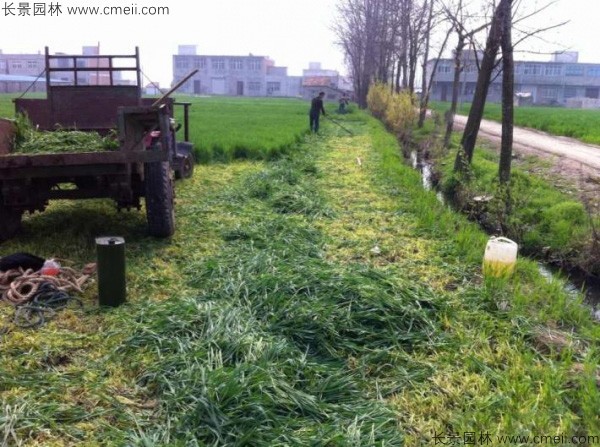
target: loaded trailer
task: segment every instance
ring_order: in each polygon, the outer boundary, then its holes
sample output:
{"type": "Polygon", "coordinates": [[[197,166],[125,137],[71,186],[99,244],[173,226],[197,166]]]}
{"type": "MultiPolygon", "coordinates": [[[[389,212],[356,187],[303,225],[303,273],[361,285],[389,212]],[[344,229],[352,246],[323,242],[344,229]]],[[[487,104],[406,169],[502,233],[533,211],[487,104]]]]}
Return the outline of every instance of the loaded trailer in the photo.
{"type": "MultiPolygon", "coordinates": [[[[22,216],[26,212],[44,211],[51,199],[67,199],[112,198],[119,209],[141,208],[141,197],[145,199],[148,228],[150,234],[157,237],[170,237],[175,230],[173,177],[189,177],[193,170],[193,145],[187,141],[176,142],[173,115],[174,107],[180,105],[167,96],[193,74],[189,75],[166,95],[158,99],[141,97],[141,74],[138,49],[131,55],[50,55],[47,47],[45,53],[47,99],[15,99],[16,113],[25,114],[33,126],[41,130],[50,131],[57,129],[97,132],[101,135],[116,131],[119,149],[94,152],[76,150],[57,153],[29,154],[11,153],[16,129],[10,121],[0,122],[0,240],[5,240],[15,235],[20,229],[22,216]],[[135,72],[136,78],[131,85],[123,82],[118,73],[135,72]],[[55,78],[63,81],[53,84],[55,78]],[[71,80],[66,86],[63,79],[71,80]]],[[[184,123],[186,139],[188,135],[188,103],[182,103],[185,113],[184,123]]]]}

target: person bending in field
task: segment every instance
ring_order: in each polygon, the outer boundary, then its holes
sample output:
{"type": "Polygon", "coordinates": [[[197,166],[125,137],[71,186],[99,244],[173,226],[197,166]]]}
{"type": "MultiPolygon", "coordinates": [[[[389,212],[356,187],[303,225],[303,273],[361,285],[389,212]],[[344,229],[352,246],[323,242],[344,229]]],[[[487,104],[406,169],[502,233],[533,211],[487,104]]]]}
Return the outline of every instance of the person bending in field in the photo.
{"type": "Polygon", "coordinates": [[[325,92],[320,92],[316,97],[312,99],[311,104],[309,115],[310,119],[309,121],[311,132],[317,133],[319,128],[319,120],[320,114],[326,115],[323,103],[323,99],[325,95],[325,92]]]}

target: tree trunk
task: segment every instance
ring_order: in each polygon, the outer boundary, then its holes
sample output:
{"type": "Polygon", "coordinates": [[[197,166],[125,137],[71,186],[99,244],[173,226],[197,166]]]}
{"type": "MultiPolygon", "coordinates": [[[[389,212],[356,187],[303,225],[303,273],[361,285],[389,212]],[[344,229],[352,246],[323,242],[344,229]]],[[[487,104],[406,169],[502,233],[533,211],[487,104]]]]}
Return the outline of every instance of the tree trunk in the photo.
{"type": "MultiPolygon", "coordinates": [[[[442,54],[445,49],[446,45],[451,33],[452,29],[450,28],[447,33],[441,47],[440,48],[438,56],[435,61],[432,68],[430,75],[429,81],[425,85],[425,76],[423,79],[424,84],[421,101],[420,110],[419,123],[419,127],[423,127],[426,116],[427,109],[433,83],[433,80],[442,54]]],[[[427,61],[425,61],[426,66],[427,61]]]]}
{"type": "Polygon", "coordinates": [[[511,29],[512,25],[511,8],[511,1],[506,3],[503,23],[502,44],[501,42],[503,61],[502,67],[503,71],[502,96],[502,132],[501,147],[499,169],[499,179],[501,184],[508,185],[510,178],[512,155],[513,135],[514,95],[514,65],[511,29]]]}
{"type": "Polygon", "coordinates": [[[425,31],[424,56],[423,54],[422,75],[421,90],[420,107],[418,124],[418,128],[422,128],[425,120],[429,96],[427,86],[427,67],[429,55],[429,51],[431,32],[431,26],[433,15],[433,0],[430,0],[428,12],[428,17],[425,31]]]}
{"type": "Polygon", "coordinates": [[[395,84],[396,91],[397,93],[400,91],[400,87],[401,67],[401,63],[400,58],[397,63],[397,66],[395,84]]]}
{"type": "Polygon", "coordinates": [[[481,64],[473,100],[467,122],[462,137],[461,144],[455,162],[454,171],[465,171],[467,167],[471,163],[479,129],[484,110],[485,104],[496,57],[499,49],[502,31],[503,15],[507,3],[511,6],[511,0],[500,0],[493,17],[490,30],[481,64]]]}
{"type": "Polygon", "coordinates": [[[449,148],[454,124],[454,118],[456,113],[460,86],[460,75],[462,71],[462,55],[465,44],[465,36],[459,32],[459,40],[456,47],[454,60],[455,64],[451,106],[446,115],[446,131],[444,139],[444,148],[449,148]]]}

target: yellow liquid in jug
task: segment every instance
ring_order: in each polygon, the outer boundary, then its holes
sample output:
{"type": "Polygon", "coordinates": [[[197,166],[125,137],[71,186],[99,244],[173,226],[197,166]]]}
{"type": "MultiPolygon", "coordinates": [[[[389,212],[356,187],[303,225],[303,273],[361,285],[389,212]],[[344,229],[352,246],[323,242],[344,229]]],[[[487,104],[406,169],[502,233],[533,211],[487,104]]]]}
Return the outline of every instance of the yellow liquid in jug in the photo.
{"type": "Polygon", "coordinates": [[[493,260],[483,260],[483,272],[484,276],[489,276],[501,278],[510,276],[514,271],[516,262],[504,262],[493,260]]]}

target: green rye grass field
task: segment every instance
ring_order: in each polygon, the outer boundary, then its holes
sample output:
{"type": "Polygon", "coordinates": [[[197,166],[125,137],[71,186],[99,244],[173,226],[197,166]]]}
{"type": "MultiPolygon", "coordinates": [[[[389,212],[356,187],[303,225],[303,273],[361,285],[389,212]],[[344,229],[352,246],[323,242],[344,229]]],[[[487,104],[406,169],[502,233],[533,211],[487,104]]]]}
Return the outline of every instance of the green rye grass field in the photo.
{"type": "MultiPolygon", "coordinates": [[[[354,137],[325,121],[321,136],[304,135],[276,160],[241,160],[197,166],[193,177],[177,183],[177,233],[167,241],[146,237],[143,212],[117,213],[109,201],[55,202],[45,213],[26,218],[23,234],[1,245],[2,253],[21,251],[66,258],[78,266],[95,259],[94,236],[110,232],[126,239],[128,303],[116,309],[98,309],[94,284],[83,294],[84,308],[62,311],[41,329],[25,330],[12,325],[13,307],[0,302],[0,437],[6,445],[39,446],[145,446],[244,445],[419,446],[466,433],[487,434],[495,445],[499,436],[598,435],[600,327],[593,322],[580,297],[567,295],[561,281],[541,278],[535,262],[520,258],[515,276],[508,280],[483,279],[480,265],[487,236],[465,218],[439,203],[434,192],[424,190],[418,173],[404,165],[396,139],[366,114],[358,111],[341,118],[354,137]]],[[[300,108],[293,127],[308,126],[300,108]]],[[[266,133],[279,123],[274,116],[260,131],[266,133]]]]}

